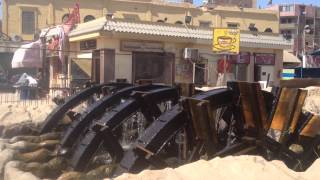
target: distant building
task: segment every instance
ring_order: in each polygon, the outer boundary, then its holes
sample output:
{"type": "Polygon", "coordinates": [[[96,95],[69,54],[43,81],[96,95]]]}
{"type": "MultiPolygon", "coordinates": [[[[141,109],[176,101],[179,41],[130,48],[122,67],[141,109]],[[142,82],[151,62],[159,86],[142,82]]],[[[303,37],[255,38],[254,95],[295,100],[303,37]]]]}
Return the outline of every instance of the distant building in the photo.
{"type": "Polygon", "coordinates": [[[256,8],[256,0],[205,0],[208,5],[212,5],[215,6],[219,5],[226,6],[237,6],[247,8],[256,8]]]}
{"type": "Polygon", "coordinates": [[[273,5],[267,8],[267,9],[271,10],[275,10],[279,12],[280,16],[280,33],[286,38],[294,43],[294,45],[291,50],[292,53],[300,57],[304,54],[320,48],[320,8],[315,6],[310,5],[296,4],[281,4],[279,5],[273,5]]]}

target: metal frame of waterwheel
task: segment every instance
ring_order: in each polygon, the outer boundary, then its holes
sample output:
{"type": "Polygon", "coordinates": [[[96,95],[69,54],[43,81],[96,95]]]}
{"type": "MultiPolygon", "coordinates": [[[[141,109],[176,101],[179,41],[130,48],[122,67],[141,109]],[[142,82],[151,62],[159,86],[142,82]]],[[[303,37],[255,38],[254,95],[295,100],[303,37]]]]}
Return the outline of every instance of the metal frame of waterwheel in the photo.
{"type": "MultiPolygon", "coordinates": [[[[126,152],[120,163],[120,165],[114,174],[119,174],[123,172],[130,172],[134,173],[139,172],[147,167],[151,165],[157,168],[164,168],[168,166],[159,155],[160,155],[162,151],[181,130],[186,129],[192,124],[192,116],[189,112],[191,111],[186,106],[191,103],[184,103],[188,101],[181,100],[181,104],[175,106],[170,110],[164,113],[146,129],[144,133],[141,137],[136,140],[134,147],[130,150],[126,152]]],[[[229,88],[220,88],[222,89],[217,89],[206,92],[193,96],[191,100],[199,101],[198,105],[201,107],[204,103],[206,107],[213,111],[218,109],[232,105],[235,101],[234,92],[229,88]]],[[[199,129],[209,127],[204,124],[199,129]]],[[[203,144],[205,145],[208,139],[204,139],[203,144]]],[[[201,137],[201,132],[198,132],[197,136],[201,137]]],[[[206,115],[200,114],[204,119],[206,115]]],[[[197,152],[200,149],[195,148],[197,152]]]]}
{"type": "Polygon", "coordinates": [[[145,85],[140,85],[124,88],[120,90],[109,96],[107,96],[96,102],[92,105],[84,112],[81,114],[80,118],[75,121],[74,120],[65,132],[62,138],[60,145],[60,149],[62,153],[68,153],[68,149],[72,147],[77,141],[79,139],[81,134],[89,127],[92,122],[101,118],[105,113],[108,109],[119,104],[119,102],[120,104],[122,99],[129,98],[131,93],[134,91],[147,91],[163,87],[167,87],[168,86],[158,85],[149,84],[145,85]]]}
{"type": "Polygon", "coordinates": [[[67,99],[65,103],[57,107],[48,115],[41,128],[40,133],[40,134],[44,134],[49,132],[53,130],[58,124],[65,114],[72,109],[80,104],[84,101],[91,97],[93,95],[98,93],[102,93],[102,89],[105,88],[110,88],[112,92],[115,92],[125,87],[131,86],[130,84],[126,83],[106,83],[108,84],[94,85],[83,90],[75,94],[67,99]]]}
{"type": "Polygon", "coordinates": [[[178,89],[173,87],[164,87],[153,90],[147,91],[137,91],[133,93],[131,97],[123,103],[110,110],[96,123],[92,127],[76,148],[71,160],[72,166],[75,170],[83,170],[87,167],[88,163],[102,143],[103,146],[108,152],[112,158],[113,162],[118,162],[122,158],[124,150],[118,141],[119,137],[115,133],[118,128],[134,113],[140,111],[146,120],[149,125],[163,113],[159,108],[157,104],[165,102],[170,101],[174,104],[178,102],[179,96],[178,89]]]}

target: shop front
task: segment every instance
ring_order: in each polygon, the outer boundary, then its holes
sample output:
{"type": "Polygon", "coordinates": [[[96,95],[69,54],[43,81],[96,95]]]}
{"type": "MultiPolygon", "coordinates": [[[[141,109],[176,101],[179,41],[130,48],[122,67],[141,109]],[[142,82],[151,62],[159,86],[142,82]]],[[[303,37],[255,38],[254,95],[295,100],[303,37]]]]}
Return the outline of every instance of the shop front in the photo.
{"type": "Polygon", "coordinates": [[[96,40],[97,44],[96,48],[92,49],[91,68],[91,80],[95,82],[104,83],[116,79],[126,79],[130,82],[134,83],[138,80],[151,80],[155,83],[172,84],[177,82],[190,83],[194,83],[201,86],[218,86],[220,80],[232,80],[247,81],[251,82],[256,81],[271,81],[275,84],[279,82],[280,77],[278,75],[282,68],[282,62],[283,50],[291,46],[279,36],[275,35],[263,35],[247,33],[241,33],[240,44],[240,53],[237,55],[220,55],[212,52],[212,31],[203,29],[193,28],[186,30],[184,26],[179,26],[155,23],[133,22],[126,22],[106,19],[104,24],[99,30],[89,31],[91,27],[81,25],[82,29],[75,29],[75,33],[71,32],[70,35],[71,51],[77,51],[84,53],[80,48],[81,41],[96,40]],[[184,52],[187,49],[196,49],[195,60],[186,58],[184,52]]]}

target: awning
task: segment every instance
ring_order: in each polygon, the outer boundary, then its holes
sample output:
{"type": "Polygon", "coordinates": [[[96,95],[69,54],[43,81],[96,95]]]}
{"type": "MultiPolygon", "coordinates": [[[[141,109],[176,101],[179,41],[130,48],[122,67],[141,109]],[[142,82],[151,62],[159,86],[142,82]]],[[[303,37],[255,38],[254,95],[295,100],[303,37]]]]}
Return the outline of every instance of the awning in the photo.
{"type": "Polygon", "coordinates": [[[104,17],[102,18],[101,18],[84,23],[78,24],[76,26],[69,34],[69,37],[73,37],[86,34],[95,32],[99,32],[99,31],[103,30],[103,28],[106,22],[106,18],[104,17]]]}
{"type": "Polygon", "coordinates": [[[40,56],[40,41],[36,41],[29,44],[23,45],[18,49],[15,52],[12,61],[12,68],[41,68],[42,66],[42,62],[40,56]]]}
{"type": "Polygon", "coordinates": [[[291,53],[285,50],[284,49],[283,56],[283,63],[295,63],[299,64],[301,63],[300,59],[295,56],[291,53]]]}
{"type": "Polygon", "coordinates": [[[92,39],[96,38],[100,36],[100,33],[98,32],[94,32],[96,33],[92,33],[78,36],[74,37],[70,37],[69,40],[69,42],[74,42],[83,40],[92,39]]]}

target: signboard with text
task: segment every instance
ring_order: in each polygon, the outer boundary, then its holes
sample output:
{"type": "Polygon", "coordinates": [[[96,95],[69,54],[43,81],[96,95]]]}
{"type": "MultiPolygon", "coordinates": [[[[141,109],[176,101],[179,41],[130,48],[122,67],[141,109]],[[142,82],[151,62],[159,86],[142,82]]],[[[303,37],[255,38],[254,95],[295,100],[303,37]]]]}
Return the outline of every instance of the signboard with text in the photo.
{"type": "Polygon", "coordinates": [[[260,53],[256,53],[255,56],[255,64],[258,65],[274,65],[275,63],[275,54],[260,53]]]}
{"type": "Polygon", "coordinates": [[[220,54],[239,54],[240,48],[240,31],[239,29],[221,28],[214,28],[213,31],[213,52],[220,54]]]}
{"type": "Polygon", "coordinates": [[[131,41],[127,40],[129,41],[121,41],[121,43],[120,47],[121,51],[131,51],[148,52],[164,52],[164,47],[163,43],[159,42],[140,41],[131,41]]]}
{"type": "Polygon", "coordinates": [[[251,56],[250,52],[241,52],[237,55],[231,55],[230,59],[231,63],[236,64],[250,64],[250,56],[251,56]]]}

